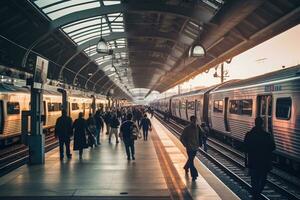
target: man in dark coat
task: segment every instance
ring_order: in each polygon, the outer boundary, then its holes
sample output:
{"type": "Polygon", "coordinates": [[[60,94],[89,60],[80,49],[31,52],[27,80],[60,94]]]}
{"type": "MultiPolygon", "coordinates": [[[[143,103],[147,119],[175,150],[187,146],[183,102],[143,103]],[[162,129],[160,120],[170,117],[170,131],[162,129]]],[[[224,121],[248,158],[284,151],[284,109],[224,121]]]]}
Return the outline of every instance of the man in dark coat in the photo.
{"type": "Polygon", "coordinates": [[[140,129],[142,128],[143,130],[143,137],[144,141],[146,141],[148,137],[148,132],[150,128],[151,130],[151,122],[149,118],[148,118],[146,114],[145,114],[141,121],[139,125],[140,129]]]}
{"type": "Polygon", "coordinates": [[[80,111],[78,119],[75,120],[73,125],[74,133],[74,143],[73,150],[79,150],[79,158],[82,159],[83,149],[87,147],[86,134],[85,135],[87,127],[86,121],[83,117],[83,113],[81,112],[80,111]]]}
{"type": "Polygon", "coordinates": [[[73,133],[72,128],[72,119],[68,116],[67,115],[65,110],[62,111],[62,116],[57,119],[55,127],[55,137],[58,137],[59,140],[60,156],[61,161],[64,157],[64,145],[66,149],[66,154],[68,158],[71,158],[72,154],[70,152],[70,137],[71,137],[73,133]]]}
{"type": "Polygon", "coordinates": [[[246,134],[244,141],[245,148],[246,158],[248,158],[248,165],[251,177],[251,183],[252,187],[253,199],[258,199],[261,192],[262,192],[265,185],[266,184],[267,174],[272,168],[272,161],[271,159],[272,153],[275,149],[275,145],[274,140],[271,134],[263,130],[263,122],[262,118],[258,117],[255,120],[255,127],[251,131],[246,134]]]}
{"type": "Polygon", "coordinates": [[[112,118],[110,111],[106,111],[104,115],[104,120],[106,127],[106,132],[107,130],[106,135],[109,135],[110,131],[111,116],[112,118]]]}
{"type": "Polygon", "coordinates": [[[127,160],[131,160],[130,155],[131,154],[132,159],[135,160],[135,155],[134,157],[135,151],[134,144],[133,131],[135,129],[137,129],[135,122],[132,121],[132,114],[129,113],[127,116],[127,120],[121,125],[120,130],[120,137],[123,141],[124,142],[127,156],[127,160]]]}
{"type": "Polygon", "coordinates": [[[185,127],[180,137],[180,140],[185,147],[187,152],[188,158],[188,159],[184,167],[184,168],[187,174],[189,169],[190,169],[191,177],[192,177],[192,181],[194,181],[196,180],[198,176],[198,172],[195,166],[194,165],[194,159],[200,146],[200,133],[199,128],[196,123],[196,118],[195,116],[191,116],[190,119],[190,124],[185,127]]]}
{"type": "Polygon", "coordinates": [[[118,136],[118,129],[120,125],[119,119],[118,119],[116,114],[112,114],[111,124],[110,122],[110,124],[111,128],[109,136],[109,143],[111,143],[111,139],[112,135],[115,135],[116,141],[116,143],[119,143],[118,136]]]}

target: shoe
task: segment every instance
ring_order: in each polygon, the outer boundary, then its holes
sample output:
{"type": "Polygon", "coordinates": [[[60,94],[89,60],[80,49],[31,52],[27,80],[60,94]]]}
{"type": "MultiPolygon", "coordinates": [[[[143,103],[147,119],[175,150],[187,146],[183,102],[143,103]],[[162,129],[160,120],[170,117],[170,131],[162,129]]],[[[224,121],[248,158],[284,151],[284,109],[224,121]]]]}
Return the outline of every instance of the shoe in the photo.
{"type": "Polygon", "coordinates": [[[70,154],[67,156],[69,160],[70,159],[72,158],[72,154],[70,154]]]}
{"type": "Polygon", "coordinates": [[[190,173],[189,172],[189,169],[184,167],[182,168],[184,169],[186,174],[190,173]]]}
{"type": "Polygon", "coordinates": [[[127,157],[127,160],[130,161],[131,160],[130,157],[127,157]]]}
{"type": "Polygon", "coordinates": [[[197,177],[192,177],[192,181],[196,181],[197,177]]]}
{"type": "Polygon", "coordinates": [[[119,141],[116,141],[116,143],[119,143],[119,141]]]}
{"type": "Polygon", "coordinates": [[[62,157],[64,156],[60,157],[60,160],[63,161],[64,157],[62,157]]]}
{"type": "Polygon", "coordinates": [[[135,160],[135,158],[136,157],[132,156],[132,160],[135,160]]]}

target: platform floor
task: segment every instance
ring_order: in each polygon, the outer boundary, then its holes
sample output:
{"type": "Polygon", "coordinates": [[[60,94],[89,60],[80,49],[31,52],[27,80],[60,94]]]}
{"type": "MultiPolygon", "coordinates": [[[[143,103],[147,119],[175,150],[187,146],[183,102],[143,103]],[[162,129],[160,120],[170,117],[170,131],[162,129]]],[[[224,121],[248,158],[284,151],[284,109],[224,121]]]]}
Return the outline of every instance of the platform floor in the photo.
{"type": "Polygon", "coordinates": [[[0,199],[17,199],[15,198],[30,199],[44,197],[43,199],[109,199],[169,199],[174,198],[174,192],[174,188],[182,191],[176,191],[179,195],[175,197],[179,199],[239,199],[215,177],[197,160],[196,166],[201,174],[194,184],[184,173],[182,167],[186,159],[183,147],[154,117],[152,121],[154,128],[148,141],[138,140],[136,143],[136,161],[127,161],[125,150],[123,143],[115,144],[114,139],[112,144],[108,144],[107,136],[102,136],[102,144],[97,148],[84,150],[83,160],[78,160],[78,152],[73,152],[73,156],[71,160],[65,159],[62,163],[59,159],[58,147],[46,154],[46,165],[24,166],[0,178],[0,199]],[[189,193],[185,196],[186,191],[189,193]]]}

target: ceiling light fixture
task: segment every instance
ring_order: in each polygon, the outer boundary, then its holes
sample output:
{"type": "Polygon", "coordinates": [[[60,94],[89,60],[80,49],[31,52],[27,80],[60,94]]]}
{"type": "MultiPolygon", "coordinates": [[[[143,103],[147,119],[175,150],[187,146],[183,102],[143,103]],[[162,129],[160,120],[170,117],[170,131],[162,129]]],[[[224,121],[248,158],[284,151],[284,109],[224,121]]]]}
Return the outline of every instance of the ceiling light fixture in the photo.
{"type": "Polygon", "coordinates": [[[109,52],[107,43],[104,39],[103,37],[102,39],[102,18],[103,18],[101,15],[100,33],[100,38],[97,44],[96,49],[97,53],[102,54],[108,54],[109,52]]]}
{"type": "Polygon", "coordinates": [[[190,48],[189,53],[189,57],[204,57],[206,53],[205,49],[202,45],[198,44],[194,45],[190,48]]]}

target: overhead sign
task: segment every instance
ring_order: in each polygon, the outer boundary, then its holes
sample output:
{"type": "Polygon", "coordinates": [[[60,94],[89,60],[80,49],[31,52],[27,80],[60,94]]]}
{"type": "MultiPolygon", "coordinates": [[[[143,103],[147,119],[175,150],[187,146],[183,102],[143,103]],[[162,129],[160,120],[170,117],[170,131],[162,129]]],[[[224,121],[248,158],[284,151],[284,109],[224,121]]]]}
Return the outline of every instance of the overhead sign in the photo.
{"type": "Polygon", "coordinates": [[[37,56],[36,65],[34,75],[34,88],[38,88],[38,89],[42,88],[42,87],[47,81],[47,77],[48,67],[49,61],[41,57],[37,56]]]}

